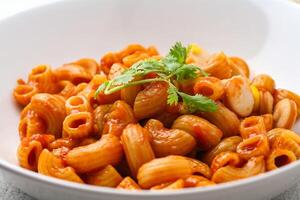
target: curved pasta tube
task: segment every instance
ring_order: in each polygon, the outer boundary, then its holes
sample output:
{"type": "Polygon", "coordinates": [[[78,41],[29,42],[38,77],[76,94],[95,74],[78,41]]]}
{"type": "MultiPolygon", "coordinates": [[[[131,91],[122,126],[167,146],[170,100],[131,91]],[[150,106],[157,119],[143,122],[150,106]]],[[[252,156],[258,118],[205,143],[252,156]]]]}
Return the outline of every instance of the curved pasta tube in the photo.
{"type": "Polygon", "coordinates": [[[65,103],[66,111],[67,115],[70,115],[71,113],[82,112],[91,112],[92,109],[90,104],[86,98],[82,95],[75,95],[77,96],[72,96],[67,99],[65,103]]]}
{"type": "Polygon", "coordinates": [[[75,138],[83,138],[88,136],[92,133],[93,127],[93,123],[92,114],[89,112],[76,112],[78,113],[73,113],[67,116],[63,122],[63,136],[64,138],[68,137],[75,138]]]}
{"type": "Polygon", "coordinates": [[[122,146],[118,138],[113,135],[108,134],[103,136],[100,140],[92,144],[75,148],[69,151],[67,155],[65,156],[67,164],[75,169],[79,173],[91,172],[91,171],[99,169],[106,166],[110,164],[112,165],[116,164],[120,161],[122,154],[122,146]]]}
{"type": "Polygon", "coordinates": [[[120,96],[121,100],[125,101],[128,104],[133,107],[134,105],[135,100],[138,93],[142,90],[142,86],[140,85],[135,85],[133,86],[127,87],[122,89],[120,93],[120,96]]]}
{"type": "Polygon", "coordinates": [[[237,166],[241,163],[241,160],[238,154],[233,152],[222,152],[216,156],[213,160],[211,166],[211,170],[213,174],[219,169],[223,167],[227,166],[227,165],[236,167],[237,166]]]}
{"type": "Polygon", "coordinates": [[[93,76],[96,75],[97,72],[100,72],[100,68],[98,64],[94,59],[87,58],[83,58],[81,59],[76,61],[75,64],[77,64],[83,67],[89,74],[93,76]]]}
{"type": "Polygon", "coordinates": [[[273,115],[271,114],[265,114],[263,115],[262,115],[266,131],[269,131],[273,129],[273,120],[274,122],[273,115]]]}
{"type": "Polygon", "coordinates": [[[121,61],[121,59],[118,54],[111,52],[106,53],[100,60],[100,64],[101,68],[105,74],[108,74],[112,65],[115,63],[120,63],[121,61]]]}
{"type": "Polygon", "coordinates": [[[73,148],[78,146],[79,145],[79,141],[77,139],[71,138],[60,138],[50,143],[48,148],[51,150],[62,148],[64,147],[69,149],[73,149],[73,148]]]}
{"type": "Polygon", "coordinates": [[[211,148],[217,145],[220,141],[223,135],[222,131],[217,127],[206,120],[197,116],[191,115],[182,115],[175,120],[172,126],[172,129],[178,129],[183,130],[195,137],[198,143],[199,148],[203,149],[201,150],[206,150],[211,148]]]}
{"type": "Polygon", "coordinates": [[[126,67],[130,67],[135,63],[139,61],[144,60],[150,57],[149,56],[147,53],[146,53],[138,51],[136,51],[136,52],[123,58],[122,61],[126,67]]]}
{"type": "Polygon", "coordinates": [[[109,80],[111,80],[122,74],[126,69],[126,67],[122,64],[120,63],[116,63],[112,65],[109,71],[109,72],[108,76],[107,76],[109,80]]]}
{"type": "Polygon", "coordinates": [[[85,82],[87,83],[92,80],[92,74],[90,74],[88,70],[87,70],[82,66],[78,64],[74,63],[68,63],[70,64],[65,64],[62,66],[54,70],[54,73],[58,81],[65,80],[72,82],[75,85],[77,85],[83,82],[85,82]]]}
{"type": "Polygon", "coordinates": [[[145,128],[151,133],[152,139],[151,143],[156,156],[158,157],[162,157],[170,155],[185,155],[189,153],[195,148],[196,144],[196,142],[194,138],[188,133],[182,130],[176,129],[170,129],[164,128],[163,124],[159,121],[154,119],[151,119],[146,123],[145,128]]]}
{"type": "Polygon", "coordinates": [[[227,56],[222,52],[220,53],[218,53],[211,56],[207,62],[207,65],[203,67],[204,70],[212,76],[216,77],[220,79],[226,79],[231,77],[232,75],[232,68],[229,62],[228,61],[227,56]]]}
{"type": "Polygon", "coordinates": [[[38,141],[34,141],[36,140],[28,142],[28,144],[24,144],[24,140],[19,146],[17,152],[17,156],[20,166],[27,169],[34,171],[38,170],[37,169],[39,156],[43,149],[42,144],[38,141]]]}
{"type": "Polygon", "coordinates": [[[122,177],[121,176],[113,166],[109,165],[105,167],[105,168],[98,171],[97,172],[89,173],[84,181],[88,184],[106,187],[115,187],[122,181],[122,177]]]}
{"type": "Polygon", "coordinates": [[[211,176],[211,172],[209,167],[205,164],[197,160],[181,156],[166,156],[168,157],[158,158],[153,160],[141,166],[138,172],[137,177],[138,182],[141,187],[145,189],[150,188],[156,185],[177,180],[177,179],[184,178],[195,173],[201,174],[208,178],[212,177],[211,176]]]}
{"type": "Polygon", "coordinates": [[[181,114],[176,113],[172,113],[168,111],[168,107],[166,110],[166,111],[155,116],[153,118],[161,122],[165,127],[170,128],[174,122],[180,115],[181,114]]]}
{"type": "Polygon", "coordinates": [[[294,141],[299,145],[300,145],[300,136],[294,132],[290,130],[282,128],[275,128],[271,130],[267,133],[268,140],[269,138],[270,145],[273,145],[274,140],[279,136],[283,136],[283,137],[292,139],[294,141]]]}
{"type": "Polygon", "coordinates": [[[235,152],[237,147],[240,142],[242,142],[242,138],[239,136],[233,136],[226,138],[222,139],[220,143],[212,149],[204,153],[202,159],[206,164],[211,165],[211,163],[215,157],[219,154],[223,152],[235,152]]]}
{"type": "Polygon", "coordinates": [[[72,96],[76,95],[78,91],[76,86],[72,83],[69,81],[61,81],[57,83],[59,84],[58,85],[60,92],[57,94],[65,98],[66,99],[67,99],[72,96]]]}
{"type": "Polygon", "coordinates": [[[282,128],[291,129],[296,121],[297,117],[297,107],[296,103],[292,100],[286,98],[286,99],[279,100],[275,106],[273,115],[274,117],[274,123],[275,127],[280,128],[282,128]]]}
{"type": "Polygon", "coordinates": [[[259,110],[258,110],[260,114],[265,114],[272,113],[273,111],[274,100],[272,95],[269,91],[265,91],[261,90],[259,92],[260,101],[259,99],[260,104],[259,106],[259,110]]]}
{"type": "Polygon", "coordinates": [[[123,130],[128,124],[136,122],[134,114],[132,109],[128,104],[123,101],[120,100],[115,102],[112,106],[110,110],[106,115],[105,113],[104,119],[103,134],[112,134],[117,136],[121,135],[123,130]]]}
{"type": "Polygon", "coordinates": [[[179,179],[173,182],[165,183],[151,187],[150,190],[170,190],[183,189],[184,187],[184,181],[183,179],[179,179]]]}
{"type": "Polygon", "coordinates": [[[232,74],[233,76],[237,75],[241,75],[245,77],[249,78],[250,74],[250,71],[248,66],[246,62],[242,59],[238,57],[228,57],[228,61],[232,69],[232,74]]]}
{"type": "Polygon", "coordinates": [[[265,134],[266,132],[265,124],[264,122],[264,118],[260,116],[250,116],[252,117],[248,117],[243,120],[240,125],[240,134],[244,139],[257,135],[261,134],[265,134]]]}
{"type": "Polygon", "coordinates": [[[131,190],[141,190],[140,186],[130,177],[128,176],[124,178],[116,188],[116,189],[131,190]]]}
{"type": "Polygon", "coordinates": [[[53,95],[45,93],[41,93],[32,97],[32,98],[29,109],[36,113],[45,123],[46,128],[47,126],[46,132],[50,134],[53,134],[57,138],[61,137],[62,127],[63,122],[66,115],[65,102],[64,98],[60,96],[56,95],[53,95]]]}
{"type": "Polygon", "coordinates": [[[227,106],[241,117],[245,117],[251,114],[253,110],[254,106],[254,100],[250,86],[247,78],[245,77],[239,76],[235,76],[230,79],[227,82],[225,86],[225,94],[224,96],[225,100],[224,100],[227,106]]]}
{"type": "Polygon", "coordinates": [[[297,159],[299,159],[300,157],[300,145],[292,138],[286,135],[282,134],[283,135],[279,135],[272,139],[272,149],[277,149],[277,148],[289,150],[289,151],[293,152],[297,159]]]}
{"type": "Polygon", "coordinates": [[[123,132],[121,136],[121,140],[126,158],[132,174],[135,177],[137,173],[139,168],[145,163],[150,161],[155,158],[154,153],[150,144],[150,137],[149,132],[138,124],[130,124],[129,123],[123,131],[123,132]]]}
{"type": "Polygon", "coordinates": [[[200,94],[208,97],[214,100],[218,100],[223,96],[224,92],[224,86],[221,82],[220,79],[213,77],[203,77],[199,79],[198,78],[194,85],[193,89],[195,94],[200,94]]]}
{"type": "Polygon", "coordinates": [[[256,86],[259,90],[264,90],[268,91],[272,94],[274,91],[276,86],[275,85],[275,80],[274,82],[273,78],[266,74],[262,74],[255,76],[252,81],[252,85],[256,86]]]}
{"type": "Polygon", "coordinates": [[[220,129],[221,129],[223,133],[223,137],[228,137],[236,135],[240,134],[239,133],[239,131],[240,121],[236,114],[231,111],[222,104],[223,103],[217,102],[218,109],[214,112],[209,112],[201,113],[202,118],[203,117],[215,125],[220,129]]]}
{"type": "Polygon", "coordinates": [[[50,176],[65,180],[81,183],[83,183],[83,182],[79,176],[77,175],[72,167],[65,167],[63,163],[62,159],[59,158],[55,156],[50,152],[46,149],[44,149],[41,153],[39,157],[38,164],[38,172],[43,175],[50,176]]]}
{"type": "Polygon", "coordinates": [[[297,159],[295,155],[292,151],[285,149],[276,148],[272,150],[266,161],[266,167],[268,171],[270,171],[281,167],[291,163],[297,160],[297,159]]]}
{"type": "Polygon", "coordinates": [[[29,112],[26,116],[25,118],[21,119],[20,123],[19,124],[19,133],[20,139],[22,139],[26,137],[30,137],[35,134],[42,134],[46,133],[46,127],[47,129],[45,122],[34,112],[29,112]]]}
{"type": "Polygon", "coordinates": [[[28,82],[30,85],[34,85],[40,93],[43,92],[52,94],[58,92],[57,81],[55,76],[52,71],[50,66],[46,65],[40,65],[36,67],[32,69],[32,70],[28,77],[28,82]]]}
{"type": "Polygon", "coordinates": [[[100,105],[95,108],[93,112],[93,129],[96,134],[101,137],[103,131],[104,125],[104,117],[110,110],[112,106],[111,104],[107,104],[105,105],[100,105]]]}
{"type": "Polygon", "coordinates": [[[270,149],[268,139],[266,135],[262,134],[260,135],[256,135],[247,139],[244,139],[237,147],[236,151],[241,158],[245,159],[249,159],[252,157],[262,156],[267,157],[267,156],[269,153],[270,149]]]}
{"type": "Polygon", "coordinates": [[[38,91],[36,87],[32,85],[25,84],[21,84],[16,86],[13,92],[13,95],[16,101],[21,105],[25,106],[29,104],[31,100],[31,99],[34,95],[38,93],[38,91]]]}
{"type": "Polygon", "coordinates": [[[138,44],[131,44],[129,45],[117,53],[118,57],[121,59],[125,58],[127,56],[135,53],[136,52],[146,52],[145,46],[144,48],[142,45],[138,44]]]}
{"type": "Polygon", "coordinates": [[[249,177],[265,172],[265,162],[263,156],[259,156],[261,157],[254,157],[250,158],[246,164],[242,167],[236,167],[228,165],[219,169],[213,174],[212,181],[216,183],[220,183],[232,181],[249,177]]]}
{"type": "Polygon", "coordinates": [[[285,98],[287,98],[294,101],[297,105],[297,112],[300,117],[300,96],[297,94],[291,91],[284,89],[276,89],[273,94],[275,103],[276,103],[281,100],[285,98]]]}
{"type": "Polygon", "coordinates": [[[152,82],[143,90],[138,93],[135,99],[133,108],[134,114],[137,119],[142,119],[151,117],[164,111],[166,107],[167,103],[167,99],[168,93],[167,95],[168,86],[166,83],[162,82],[152,82]]]}
{"type": "Polygon", "coordinates": [[[192,187],[203,187],[207,186],[216,185],[215,183],[206,178],[202,176],[195,175],[191,175],[184,179],[184,186],[185,188],[192,187]]]}

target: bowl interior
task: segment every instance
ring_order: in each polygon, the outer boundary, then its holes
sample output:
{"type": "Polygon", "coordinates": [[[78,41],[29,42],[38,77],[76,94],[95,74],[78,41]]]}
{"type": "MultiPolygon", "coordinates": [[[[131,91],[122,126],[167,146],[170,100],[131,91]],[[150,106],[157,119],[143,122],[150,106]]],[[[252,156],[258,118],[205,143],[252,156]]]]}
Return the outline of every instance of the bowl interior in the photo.
{"type": "MultiPolygon", "coordinates": [[[[105,52],[118,50],[129,43],[140,43],[146,45],[154,44],[164,54],[175,41],[181,41],[185,43],[198,43],[210,52],[223,51],[227,54],[239,56],[245,58],[256,73],[263,72],[274,76],[278,86],[288,88],[300,93],[300,89],[295,86],[300,83],[296,66],[300,66],[299,51],[299,42],[300,28],[295,26],[298,22],[294,19],[277,16],[272,13],[277,10],[295,17],[300,16],[289,12],[276,0],[267,10],[265,6],[267,1],[263,3],[253,0],[240,1],[236,0],[221,1],[215,0],[189,0],[185,1],[175,0],[154,1],[140,0],[92,0],[88,1],[78,0],[73,0],[58,3],[33,10],[0,22],[0,78],[1,82],[0,105],[0,119],[1,123],[0,130],[0,159],[16,164],[16,150],[19,143],[18,134],[19,108],[15,103],[12,97],[12,92],[18,78],[26,78],[31,68],[39,64],[49,64],[54,67],[84,57],[90,57],[98,60],[105,52]],[[278,30],[279,25],[283,26],[278,30]]],[[[300,132],[299,122],[294,128],[300,132]]]]}

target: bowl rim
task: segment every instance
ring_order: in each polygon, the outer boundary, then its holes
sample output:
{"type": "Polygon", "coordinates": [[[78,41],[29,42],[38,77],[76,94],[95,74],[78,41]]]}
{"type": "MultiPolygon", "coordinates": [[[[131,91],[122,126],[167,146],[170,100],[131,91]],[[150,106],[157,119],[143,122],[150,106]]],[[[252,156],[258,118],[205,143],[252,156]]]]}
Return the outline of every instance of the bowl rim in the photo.
{"type": "MultiPolygon", "coordinates": [[[[188,188],[181,190],[169,191],[171,190],[161,191],[155,191],[143,190],[136,192],[125,190],[120,190],[113,188],[77,183],[51,177],[28,170],[4,160],[0,158],[0,170],[10,172],[23,177],[46,185],[50,185],[54,187],[60,187],[64,189],[74,190],[98,194],[100,193],[109,195],[122,196],[135,196],[139,197],[146,196],[159,197],[170,196],[174,196],[199,193],[213,192],[235,188],[252,184],[259,181],[263,181],[273,176],[278,176],[283,174],[289,171],[300,167],[300,160],[287,165],[275,170],[266,172],[258,175],[247,178],[225,183],[218,184],[213,186],[194,188],[188,188]]],[[[36,6],[19,12],[9,16],[5,17],[0,20],[0,28],[3,23],[8,22],[13,19],[27,13],[37,10],[45,8],[49,6],[54,6],[58,4],[64,4],[68,2],[72,2],[72,0],[55,0],[55,1],[36,6]]],[[[272,0],[300,10],[300,4],[295,3],[291,0],[288,1],[284,0],[272,0]]],[[[258,0],[256,0],[249,0],[254,2],[258,0]]]]}

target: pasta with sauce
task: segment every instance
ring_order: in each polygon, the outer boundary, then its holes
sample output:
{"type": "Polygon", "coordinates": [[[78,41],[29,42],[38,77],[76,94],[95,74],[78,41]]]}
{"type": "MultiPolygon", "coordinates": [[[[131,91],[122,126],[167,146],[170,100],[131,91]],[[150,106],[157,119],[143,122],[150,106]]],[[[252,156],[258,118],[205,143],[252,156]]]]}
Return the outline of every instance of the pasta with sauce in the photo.
{"type": "Polygon", "coordinates": [[[258,74],[251,80],[249,66],[242,58],[229,56],[222,52],[214,54],[210,54],[194,44],[185,47],[178,41],[166,56],[161,56],[154,46],[145,47],[139,44],[132,44],[119,51],[106,53],[99,62],[86,58],[68,63],[54,69],[47,65],[40,65],[32,69],[26,81],[19,79],[13,93],[15,100],[24,107],[20,115],[19,131],[20,141],[17,154],[20,166],[44,175],[79,183],[126,190],[138,191],[142,189],[165,191],[196,187],[213,187],[218,184],[246,178],[282,167],[300,158],[300,136],[291,130],[297,119],[300,108],[300,96],[288,90],[276,88],[275,80],[267,74],[258,74]]]}

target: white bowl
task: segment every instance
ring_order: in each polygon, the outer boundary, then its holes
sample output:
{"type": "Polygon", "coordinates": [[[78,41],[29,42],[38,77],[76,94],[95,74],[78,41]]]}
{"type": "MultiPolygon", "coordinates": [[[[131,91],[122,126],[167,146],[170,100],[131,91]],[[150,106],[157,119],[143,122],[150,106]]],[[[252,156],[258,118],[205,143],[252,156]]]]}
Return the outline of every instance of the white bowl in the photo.
{"type": "MultiPolygon", "coordinates": [[[[212,187],[190,189],[172,192],[130,192],[73,183],[51,178],[28,171],[17,166],[16,155],[16,149],[19,142],[17,129],[19,110],[12,97],[12,92],[17,78],[26,76],[32,67],[44,63],[57,67],[61,64],[75,60],[82,57],[100,58],[103,53],[112,50],[117,50],[129,43],[155,44],[165,53],[169,46],[177,41],[198,43],[210,51],[218,51],[223,50],[226,54],[240,56],[246,59],[254,71],[268,73],[274,77],[278,86],[290,89],[300,93],[299,85],[300,49],[300,6],[289,1],[269,0],[229,0],[225,1],[211,0],[166,0],[162,1],[148,0],[72,0],[55,3],[26,12],[0,22],[0,96],[0,137],[0,167],[4,177],[18,187],[29,194],[40,199],[70,199],[125,200],[184,199],[188,200],[197,199],[213,200],[219,198],[234,199],[267,199],[275,196],[282,192],[296,182],[300,173],[300,162],[296,162],[280,169],[247,179],[212,187]]],[[[299,122],[294,129],[300,131],[299,122]]]]}

